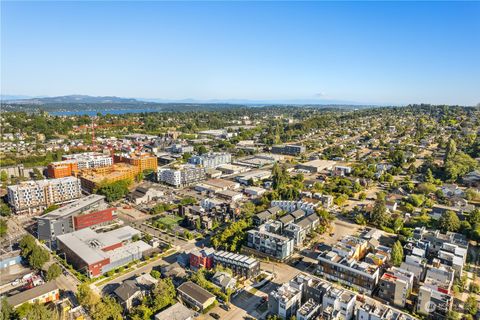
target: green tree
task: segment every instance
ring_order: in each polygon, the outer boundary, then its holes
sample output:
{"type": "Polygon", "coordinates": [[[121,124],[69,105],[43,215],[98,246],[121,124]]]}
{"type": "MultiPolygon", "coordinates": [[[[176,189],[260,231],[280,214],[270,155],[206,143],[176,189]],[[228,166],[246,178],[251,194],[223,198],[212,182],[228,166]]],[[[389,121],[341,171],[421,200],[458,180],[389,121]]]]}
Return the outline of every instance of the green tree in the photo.
{"type": "Polygon", "coordinates": [[[105,196],[107,201],[110,202],[116,201],[120,199],[126,195],[129,191],[129,186],[131,185],[132,181],[127,179],[128,180],[121,180],[109,183],[105,183],[100,185],[100,187],[96,190],[95,190],[97,194],[103,195],[105,196]]]}
{"type": "Polygon", "coordinates": [[[34,180],[40,180],[44,179],[44,177],[41,171],[37,168],[33,168],[33,170],[32,175],[34,180]]]}
{"type": "Polygon", "coordinates": [[[155,287],[152,292],[152,310],[156,312],[174,303],[175,301],[176,291],[171,278],[166,278],[164,279],[160,279],[155,287]]]}
{"type": "Polygon", "coordinates": [[[11,210],[9,206],[5,203],[2,201],[0,201],[0,216],[5,217],[7,217],[11,215],[11,210]]]}
{"type": "Polygon", "coordinates": [[[359,213],[356,215],[355,216],[355,222],[360,225],[366,225],[366,220],[363,214],[359,213]]]}
{"type": "Polygon", "coordinates": [[[100,297],[96,294],[95,294],[87,283],[83,283],[78,286],[78,288],[76,296],[78,301],[80,305],[84,306],[89,310],[90,310],[94,309],[95,305],[100,302],[100,297]]]}
{"type": "Polygon", "coordinates": [[[6,171],[5,170],[1,170],[0,173],[0,180],[2,183],[6,183],[8,180],[8,175],[6,171]]]}
{"type": "Polygon", "coordinates": [[[394,266],[399,267],[401,264],[403,260],[403,254],[404,256],[403,249],[403,248],[400,241],[397,240],[394,244],[392,248],[391,257],[391,261],[394,266]]]}
{"type": "Polygon", "coordinates": [[[49,260],[50,256],[49,252],[45,249],[39,246],[36,246],[31,253],[28,258],[29,264],[32,268],[39,270],[43,267],[45,263],[49,260]]]}
{"type": "Polygon", "coordinates": [[[376,201],[371,213],[370,218],[370,222],[374,225],[379,228],[383,228],[384,227],[388,224],[389,218],[387,214],[387,210],[384,198],[380,197],[376,199],[376,201]]]}
{"type": "Polygon", "coordinates": [[[28,234],[24,236],[23,236],[19,243],[19,244],[21,251],[21,256],[26,259],[31,254],[33,250],[36,246],[36,241],[34,237],[32,235],[28,234]]]}
{"type": "Polygon", "coordinates": [[[348,199],[349,198],[348,195],[344,194],[342,194],[338,196],[334,199],[334,203],[338,206],[342,206],[348,199]]]}
{"type": "Polygon", "coordinates": [[[476,224],[480,223],[480,210],[478,209],[476,209],[472,211],[468,214],[467,220],[472,226],[476,224]]]}
{"type": "Polygon", "coordinates": [[[141,304],[132,309],[131,313],[130,311],[130,316],[131,320],[150,320],[152,316],[154,313],[152,309],[149,306],[145,304],[141,304]]]}
{"type": "Polygon", "coordinates": [[[458,312],[453,311],[449,311],[447,315],[447,320],[460,320],[460,316],[458,312]]]}
{"type": "Polygon", "coordinates": [[[433,176],[432,172],[430,168],[428,168],[425,174],[425,181],[429,183],[433,183],[435,182],[435,178],[433,176]]]}
{"type": "Polygon", "coordinates": [[[446,162],[452,159],[456,155],[457,151],[457,145],[455,141],[451,138],[450,138],[446,147],[444,158],[444,162],[446,162]]]}
{"type": "Polygon", "coordinates": [[[150,274],[153,278],[158,279],[162,278],[161,277],[161,273],[157,270],[151,270],[150,274]]]}
{"type": "Polygon", "coordinates": [[[367,196],[365,192],[361,192],[358,197],[358,199],[362,201],[366,200],[367,196]]]}
{"type": "Polygon", "coordinates": [[[51,265],[50,266],[47,271],[47,276],[46,274],[47,281],[50,281],[55,279],[61,275],[62,271],[61,267],[56,263],[55,263],[51,265]]]}
{"type": "Polygon", "coordinates": [[[54,205],[51,205],[45,209],[44,214],[48,213],[55,210],[59,208],[60,206],[56,204],[52,204],[54,205]]]}
{"type": "Polygon", "coordinates": [[[32,304],[28,303],[24,303],[15,310],[17,320],[18,319],[24,319],[47,320],[55,320],[59,319],[58,313],[53,310],[48,309],[45,305],[37,304],[39,303],[32,304]]]}
{"type": "Polygon", "coordinates": [[[136,176],[135,178],[136,182],[140,182],[144,180],[145,177],[143,172],[139,172],[136,176]]]}
{"type": "Polygon", "coordinates": [[[459,230],[460,226],[460,221],[457,214],[450,210],[448,210],[443,213],[438,222],[439,227],[442,231],[446,232],[448,231],[455,232],[459,230]]]}
{"type": "Polygon", "coordinates": [[[0,238],[3,238],[7,233],[8,229],[8,225],[6,220],[4,219],[0,219],[0,238]]]}
{"type": "Polygon", "coordinates": [[[403,218],[399,217],[398,217],[393,221],[392,228],[396,233],[397,233],[403,228],[404,224],[403,218]]]}
{"type": "Polygon", "coordinates": [[[9,320],[12,316],[14,313],[13,309],[7,302],[6,298],[4,297],[2,297],[0,303],[0,320],[9,320]]]}
{"type": "Polygon", "coordinates": [[[475,294],[474,296],[473,294],[469,296],[465,302],[464,307],[464,312],[473,316],[477,314],[478,310],[478,303],[475,294]]]}
{"type": "Polygon", "coordinates": [[[95,312],[91,312],[91,317],[92,315],[93,320],[123,320],[122,311],[122,307],[115,301],[113,297],[105,296],[100,302],[95,305],[95,312]]]}

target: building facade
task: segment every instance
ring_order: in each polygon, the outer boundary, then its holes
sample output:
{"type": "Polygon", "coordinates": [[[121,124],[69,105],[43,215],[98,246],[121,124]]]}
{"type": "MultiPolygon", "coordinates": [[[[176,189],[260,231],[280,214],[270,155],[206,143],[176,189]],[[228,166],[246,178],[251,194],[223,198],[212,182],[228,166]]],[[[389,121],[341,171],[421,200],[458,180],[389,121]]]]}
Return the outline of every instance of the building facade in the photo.
{"type": "Polygon", "coordinates": [[[133,228],[128,226],[103,233],[97,233],[90,228],[83,229],[66,234],[57,237],[57,247],[59,251],[65,255],[67,262],[73,265],[76,270],[83,272],[88,276],[92,278],[97,277],[109,271],[127,264],[132,261],[141,259],[145,253],[149,252],[152,248],[151,246],[142,241],[132,241],[134,236],[138,236],[142,233],[133,228]]]}
{"type": "Polygon", "coordinates": [[[113,165],[113,160],[110,154],[106,154],[94,152],[88,152],[86,153],[73,154],[67,155],[63,155],[62,158],[63,160],[76,161],[77,163],[78,170],[91,169],[97,168],[106,167],[113,165]]]}
{"type": "Polygon", "coordinates": [[[300,307],[301,303],[301,291],[291,286],[287,282],[280,287],[276,290],[270,292],[269,295],[268,304],[269,312],[278,315],[282,319],[289,319],[293,316],[296,316],[297,311],[300,307]]]}
{"type": "Polygon", "coordinates": [[[59,178],[71,176],[75,174],[75,172],[78,172],[78,163],[74,160],[63,160],[65,161],[61,161],[50,163],[47,167],[47,176],[50,178],[59,178]]]}
{"type": "Polygon", "coordinates": [[[260,226],[258,230],[249,230],[247,234],[247,246],[261,253],[279,260],[284,260],[289,258],[293,254],[294,248],[294,240],[274,233],[269,232],[265,230],[265,225],[260,226]]]}
{"type": "Polygon", "coordinates": [[[142,172],[146,170],[150,170],[157,171],[158,165],[157,157],[153,155],[146,153],[133,153],[129,154],[114,155],[114,162],[116,163],[121,162],[129,164],[133,166],[137,167],[139,172],[142,172]]]}
{"type": "Polygon", "coordinates": [[[305,146],[299,145],[290,145],[286,144],[288,145],[276,145],[272,146],[272,148],[271,152],[275,154],[282,154],[286,155],[297,156],[305,152],[306,150],[305,146]]]}
{"type": "Polygon", "coordinates": [[[80,180],[74,177],[66,177],[55,179],[23,182],[17,185],[7,186],[8,201],[16,214],[31,213],[39,214],[48,207],[55,204],[62,204],[70,202],[81,197],[81,193],[80,180]]]}
{"type": "Polygon", "coordinates": [[[72,232],[76,230],[111,221],[113,218],[113,214],[116,208],[107,208],[107,204],[104,202],[105,197],[100,195],[91,195],[77,200],[37,218],[37,231],[38,239],[44,241],[50,247],[55,247],[56,243],[56,237],[63,234],[72,232]]]}
{"type": "Polygon", "coordinates": [[[220,265],[226,268],[231,269],[234,275],[247,278],[253,278],[257,276],[260,272],[260,264],[258,260],[244,255],[223,251],[216,251],[213,255],[214,265],[220,265]]]}
{"type": "Polygon", "coordinates": [[[224,152],[222,153],[209,153],[201,155],[193,156],[187,161],[191,164],[198,165],[208,169],[209,168],[215,168],[221,165],[230,163],[231,161],[231,154],[229,153],[224,152]]]}
{"type": "Polygon", "coordinates": [[[205,168],[197,167],[190,165],[185,165],[179,168],[162,168],[158,170],[157,174],[157,178],[159,182],[165,183],[175,187],[187,186],[192,184],[206,179],[206,175],[205,168]]]}
{"type": "Polygon", "coordinates": [[[210,269],[214,266],[213,265],[214,250],[210,248],[205,248],[203,249],[195,249],[191,251],[189,256],[190,266],[191,268],[196,269],[201,268],[210,269]]]}

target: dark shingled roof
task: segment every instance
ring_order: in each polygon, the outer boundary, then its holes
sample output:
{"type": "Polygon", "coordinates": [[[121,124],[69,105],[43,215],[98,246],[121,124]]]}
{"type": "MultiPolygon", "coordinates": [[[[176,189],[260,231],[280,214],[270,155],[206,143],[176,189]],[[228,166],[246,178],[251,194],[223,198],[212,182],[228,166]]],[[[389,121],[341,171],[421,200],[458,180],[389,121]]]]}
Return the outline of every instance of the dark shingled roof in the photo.
{"type": "Polygon", "coordinates": [[[209,299],[215,296],[206,290],[194,283],[190,281],[188,281],[179,286],[177,290],[181,292],[186,295],[187,295],[201,304],[203,304],[209,299]]]}
{"type": "Polygon", "coordinates": [[[278,220],[284,224],[282,225],[286,225],[294,221],[294,217],[292,215],[288,214],[287,215],[280,217],[278,220]]]}
{"type": "Polygon", "coordinates": [[[116,296],[125,302],[137,292],[141,289],[136,285],[136,284],[135,280],[125,280],[114,292],[116,296]]]}

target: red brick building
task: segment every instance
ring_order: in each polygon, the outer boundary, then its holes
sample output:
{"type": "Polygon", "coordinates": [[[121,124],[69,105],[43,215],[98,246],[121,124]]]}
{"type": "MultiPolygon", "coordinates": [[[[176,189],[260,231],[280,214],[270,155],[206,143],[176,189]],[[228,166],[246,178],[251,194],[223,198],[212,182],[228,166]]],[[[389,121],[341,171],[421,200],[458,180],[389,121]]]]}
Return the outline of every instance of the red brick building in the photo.
{"type": "Polygon", "coordinates": [[[196,249],[191,252],[190,253],[190,260],[189,258],[191,268],[196,269],[200,268],[211,269],[213,266],[213,260],[214,250],[210,248],[206,248],[202,249],[196,249]]]}
{"type": "Polygon", "coordinates": [[[103,210],[91,212],[90,213],[82,214],[73,217],[74,225],[74,230],[79,230],[88,227],[112,221],[114,217],[113,217],[116,208],[108,208],[103,210]]]}

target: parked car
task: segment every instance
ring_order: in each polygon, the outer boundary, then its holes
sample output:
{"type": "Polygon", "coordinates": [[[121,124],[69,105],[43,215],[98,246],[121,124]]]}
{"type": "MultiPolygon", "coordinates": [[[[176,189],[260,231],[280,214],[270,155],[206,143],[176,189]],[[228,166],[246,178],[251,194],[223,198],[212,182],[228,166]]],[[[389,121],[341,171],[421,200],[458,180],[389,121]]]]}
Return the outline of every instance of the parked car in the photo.
{"type": "Polygon", "coordinates": [[[219,318],[220,320],[220,316],[216,313],[210,313],[210,316],[214,317],[213,318],[218,320],[219,318]]]}
{"type": "Polygon", "coordinates": [[[229,311],[231,308],[226,304],[221,304],[220,307],[226,311],[229,311]]]}

